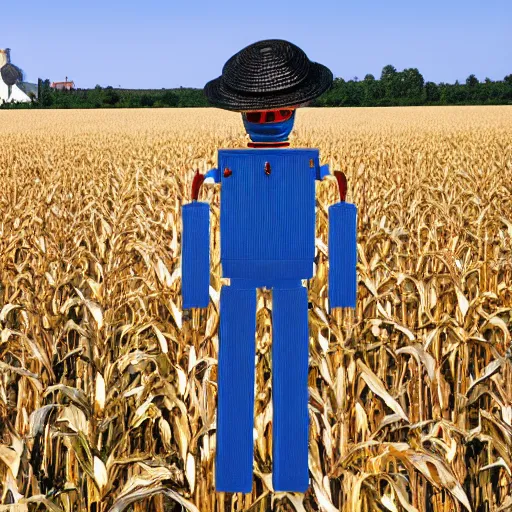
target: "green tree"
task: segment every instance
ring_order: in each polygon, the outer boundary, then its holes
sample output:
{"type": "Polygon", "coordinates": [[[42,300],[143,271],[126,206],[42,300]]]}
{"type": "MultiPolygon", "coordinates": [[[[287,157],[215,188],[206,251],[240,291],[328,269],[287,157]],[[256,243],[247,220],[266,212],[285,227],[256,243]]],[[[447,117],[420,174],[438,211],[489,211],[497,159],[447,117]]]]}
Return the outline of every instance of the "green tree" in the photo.
{"type": "Polygon", "coordinates": [[[367,106],[372,106],[376,105],[378,101],[382,99],[385,95],[385,91],[383,86],[382,81],[378,80],[371,74],[367,74],[364,79],[362,83],[364,93],[363,98],[362,105],[367,106]]]}
{"type": "Polygon", "coordinates": [[[178,104],[178,100],[179,102],[177,95],[171,91],[165,91],[163,95],[161,100],[164,106],[169,107],[176,107],[178,104]]]}
{"type": "Polygon", "coordinates": [[[155,99],[149,94],[145,93],[140,96],[140,105],[143,107],[152,107],[155,101],[155,99]]]}
{"type": "Polygon", "coordinates": [[[447,103],[455,105],[463,103],[468,99],[467,94],[464,86],[462,86],[456,82],[456,85],[447,85],[445,91],[446,89],[446,99],[447,103]]]}
{"type": "Polygon", "coordinates": [[[103,91],[101,85],[96,85],[94,89],[88,91],[87,98],[87,106],[90,108],[101,108],[103,105],[103,91]]]}
{"type": "Polygon", "coordinates": [[[39,104],[43,107],[50,107],[53,102],[53,98],[52,91],[50,85],[50,80],[48,79],[43,80],[39,79],[38,87],[39,89],[38,98],[39,104]]]}
{"type": "Polygon", "coordinates": [[[428,81],[425,85],[426,101],[430,103],[438,102],[440,99],[440,94],[439,87],[433,82],[428,81]]]}
{"type": "Polygon", "coordinates": [[[466,80],[466,85],[468,85],[470,87],[474,87],[479,84],[479,81],[474,74],[471,74],[466,80]]]}
{"type": "Polygon", "coordinates": [[[103,94],[103,103],[107,105],[113,106],[120,102],[120,97],[118,93],[114,90],[112,86],[108,86],[104,89],[103,94]]]}
{"type": "Polygon", "coordinates": [[[399,89],[400,97],[409,99],[414,103],[421,103],[423,100],[423,93],[424,79],[423,77],[417,68],[406,68],[400,74],[399,89]]]}
{"type": "Polygon", "coordinates": [[[400,94],[399,77],[395,67],[391,65],[387,65],[382,69],[381,76],[381,80],[383,84],[385,92],[385,96],[390,99],[399,97],[400,94]]]}
{"type": "Polygon", "coordinates": [[[384,66],[382,70],[380,79],[383,80],[387,79],[395,75],[396,75],[397,71],[395,67],[389,64],[389,65],[384,66]]]}

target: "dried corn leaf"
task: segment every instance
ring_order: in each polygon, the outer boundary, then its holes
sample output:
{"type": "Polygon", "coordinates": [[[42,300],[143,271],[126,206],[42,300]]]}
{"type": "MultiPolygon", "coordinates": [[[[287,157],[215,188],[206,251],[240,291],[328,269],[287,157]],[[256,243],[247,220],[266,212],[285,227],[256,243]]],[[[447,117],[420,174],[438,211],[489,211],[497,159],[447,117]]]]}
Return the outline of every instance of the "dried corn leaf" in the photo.
{"type": "Polygon", "coordinates": [[[383,399],[386,404],[397,414],[403,419],[408,422],[410,421],[402,408],[390,395],[385,388],[382,382],[362,361],[358,359],[357,364],[362,373],[360,374],[372,391],[383,399]]]}

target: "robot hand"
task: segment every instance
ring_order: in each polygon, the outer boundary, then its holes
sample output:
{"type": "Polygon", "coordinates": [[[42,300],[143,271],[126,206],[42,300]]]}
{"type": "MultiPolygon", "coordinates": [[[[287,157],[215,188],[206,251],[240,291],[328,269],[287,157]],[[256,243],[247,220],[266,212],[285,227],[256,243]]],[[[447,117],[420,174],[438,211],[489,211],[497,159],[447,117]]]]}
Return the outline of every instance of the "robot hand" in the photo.
{"type": "Polygon", "coordinates": [[[182,258],[181,262],[182,274],[182,309],[197,308],[208,308],[209,300],[210,268],[210,238],[209,203],[197,201],[199,191],[205,177],[197,171],[194,177],[192,185],[192,202],[182,206],[182,258]]]}
{"type": "Polygon", "coordinates": [[[340,194],[340,202],[330,206],[328,210],[329,220],[328,250],[329,260],[328,290],[330,309],[337,307],[346,307],[355,308],[356,302],[357,278],[356,272],[357,258],[357,235],[356,231],[357,221],[357,208],[354,204],[346,203],[347,181],[345,174],[340,171],[333,171],[337,180],[340,194]]]}

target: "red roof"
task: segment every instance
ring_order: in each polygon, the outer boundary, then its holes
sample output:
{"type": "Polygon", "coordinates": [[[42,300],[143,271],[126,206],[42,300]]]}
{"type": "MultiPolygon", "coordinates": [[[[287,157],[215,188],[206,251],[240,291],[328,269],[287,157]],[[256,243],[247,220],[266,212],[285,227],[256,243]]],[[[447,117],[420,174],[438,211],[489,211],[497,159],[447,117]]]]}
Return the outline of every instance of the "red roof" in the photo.
{"type": "Polygon", "coordinates": [[[74,82],[70,81],[72,82],[67,81],[69,82],[62,81],[64,82],[52,82],[51,87],[54,87],[58,85],[65,86],[74,86],[74,82]]]}

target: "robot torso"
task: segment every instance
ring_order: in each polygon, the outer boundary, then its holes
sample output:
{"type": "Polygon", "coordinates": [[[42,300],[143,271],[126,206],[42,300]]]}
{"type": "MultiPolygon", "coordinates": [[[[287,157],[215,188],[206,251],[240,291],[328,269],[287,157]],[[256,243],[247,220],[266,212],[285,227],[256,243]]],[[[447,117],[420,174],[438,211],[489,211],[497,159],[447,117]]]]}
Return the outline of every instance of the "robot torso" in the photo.
{"type": "Polygon", "coordinates": [[[234,278],[262,279],[270,282],[274,279],[308,279],[312,277],[315,248],[315,182],[319,177],[319,150],[306,148],[292,149],[218,149],[218,171],[221,184],[220,215],[221,260],[223,277],[234,278]]]}

